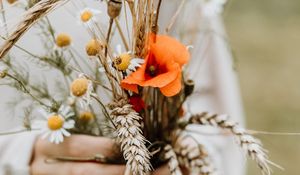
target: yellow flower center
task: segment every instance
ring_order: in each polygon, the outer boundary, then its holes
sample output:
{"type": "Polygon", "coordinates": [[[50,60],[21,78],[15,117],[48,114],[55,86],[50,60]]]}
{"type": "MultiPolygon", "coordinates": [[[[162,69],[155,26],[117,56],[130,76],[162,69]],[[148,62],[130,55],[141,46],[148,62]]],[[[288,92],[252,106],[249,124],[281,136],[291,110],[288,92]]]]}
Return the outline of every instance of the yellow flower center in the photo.
{"type": "Polygon", "coordinates": [[[101,43],[97,40],[93,39],[89,41],[86,46],[86,53],[90,56],[95,56],[101,51],[102,47],[101,43]]]}
{"type": "Polygon", "coordinates": [[[84,122],[88,122],[94,119],[94,114],[90,112],[84,112],[82,113],[81,113],[79,117],[80,121],[84,122]]]}
{"type": "Polygon", "coordinates": [[[74,80],[71,85],[71,91],[73,95],[79,97],[83,95],[87,92],[88,88],[88,80],[85,78],[79,78],[75,80],[74,80]]]}
{"type": "Polygon", "coordinates": [[[82,12],[80,17],[82,22],[86,22],[90,20],[93,16],[93,14],[90,10],[86,10],[82,12]]]}
{"type": "Polygon", "coordinates": [[[11,4],[15,3],[17,0],[7,0],[8,3],[11,4]]]}
{"type": "Polygon", "coordinates": [[[68,34],[62,33],[58,35],[57,34],[56,41],[56,45],[59,47],[65,47],[70,45],[71,43],[71,38],[68,34]]]}
{"type": "Polygon", "coordinates": [[[129,53],[125,53],[123,54],[122,54],[118,57],[115,59],[114,63],[117,69],[121,71],[125,71],[129,66],[130,65],[131,55],[127,54],[129,53]]]}
{"type": "Polygon", "coordinates": [[[54,116],[50,116],[48,119],[48,125],[49,129],[53,130],[57,130],[62,128],[64,123],[64,119],[60,116],[58,115],[52,115],[54,116]]]}

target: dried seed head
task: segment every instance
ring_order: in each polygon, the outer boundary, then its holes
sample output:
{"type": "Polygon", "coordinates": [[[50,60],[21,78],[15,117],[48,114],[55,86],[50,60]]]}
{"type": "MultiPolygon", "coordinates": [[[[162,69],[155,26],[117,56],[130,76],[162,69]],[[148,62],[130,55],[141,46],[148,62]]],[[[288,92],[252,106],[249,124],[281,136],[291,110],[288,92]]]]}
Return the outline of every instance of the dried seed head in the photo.
{"type": "Polygon", "coordinates": [[[88,80],[85,78],[79,78],[75,80],[74,80],[71,85],[71,91],[73,95],[78,97],[82,96],[87,92],[88,88],[88,80]]]}
{"type": "Polygon", "coordinates": [[[86,46],[86,53],[90,56],[95,56],[103,49],[103,45],[101,44],[99,40],[93,39],[89,41],[86,46]]]}
{"type": "Polygon", "coordinates": [[[57,35],[56,40],[56,45],[59,47],[65,47],[70,45],[71,43],[71,39],[70,35],[69,35],[65,33],[61,33],[57,35]]]}
{"type": "Polygon", "coordinates": [[[188,80],[184,83],[185,85],[185,89],[184,92],[185,90],[185,95],[186,97],[192,94],[194,90],[195,84],[193,80],[190,79],[188,80]]]}
{"type": "Polygon", "coordinates": [[[113,19],[114,19],[119,16],[120,12],[121,12],[122,4],[122,0],[110,0],[108,3],[108,7],[107,12],[110,18],[113,19]]]}
{"type": "Polygon", "coordinates": [[[127,53],[126,53],[119,55],[116,59],[115,57],[114,63],[115,67],[120,71],[124,71],[127,70],[128,66],[129,68],[131,57],[131,55],[127,53]]]}

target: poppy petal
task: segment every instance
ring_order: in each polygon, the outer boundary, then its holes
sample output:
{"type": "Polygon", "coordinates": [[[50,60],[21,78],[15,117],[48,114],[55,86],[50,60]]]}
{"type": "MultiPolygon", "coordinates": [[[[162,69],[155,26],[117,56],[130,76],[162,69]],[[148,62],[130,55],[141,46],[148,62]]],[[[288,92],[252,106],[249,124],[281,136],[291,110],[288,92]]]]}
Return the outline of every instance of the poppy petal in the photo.
{"type": "Polygon", "coordinates": [[[181,70],[179,64],[174,62],[168,62],[170,63],[166,65],[166,72],[153,77],[139,84],[140,86],[144,86],[159,87],[159,88],[167,85],[171,83],[170,82],[174,81],[180,72],[181,70]]]}
{"type": "Polygon", "coordinates": [[[175,95],[179,93],[181,89],[181,74],[179,73],[176,79],[172,82],[166,86],[165,86],[161,88],[160,87],[160,91],[162,92],[162,94],[168,97],[174,96],[175,95]]]}
{"type": "Polygon", "coordinates": [[[180,66],[182,66],[188,62],[190,57],[190,52],[189,54],[188,50],[185,45],[181,44],[180,42],[173,38],[165,35],[157,35],[156,37],[156,41],[154,44],[153,38],[150,42],[150,48],[151,50],[159,60],[158,61],[162,62],[166,62],[170,60],[171,59],[180,64],[180,66]]]}

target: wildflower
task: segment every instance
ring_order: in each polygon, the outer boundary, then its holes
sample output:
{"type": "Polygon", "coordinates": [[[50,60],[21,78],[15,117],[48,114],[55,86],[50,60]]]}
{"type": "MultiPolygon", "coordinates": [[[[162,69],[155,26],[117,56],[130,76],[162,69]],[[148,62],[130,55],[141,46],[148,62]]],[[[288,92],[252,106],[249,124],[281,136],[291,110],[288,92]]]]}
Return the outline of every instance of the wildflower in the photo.
{"type": "Polygon", "coordinates": [[[95,56],[103,49],[103,45],[101,44],[99,40],[93,39],[89,41],[86,46],[86,53],[90,56],[95,56]]]}
{"type": "Polygon", "coordinates": [[[186,47],[175,39],[168,36],[160,35],[156,35],[156,40],[153,39],[155,35],[151,33],[149,43],[149,52],[145,60],[145,62],[138,70],[134,72],[121,82],[121,86],[126,89],[138,93],[138,86],[146,86],[155,87],[159,88],[163,95],[168,96],[173,96],[180,92],[181,88],[181,70],[182,66],[188,62],[190,55],[186,47]]]}
{"type": "Polygon", "coordinates": [[[69,35],[65,33],[61,33],[57,35],[56,38],[56,43],[57,47],[63,48],[68,46],[70,45],[72,40],[70,36],[71,35],[69,35]]]}
{"type": "Polygon", "coordinates": [[[18,1],[16,0],[8,0],[6,1],[10,4],[13,4],[18,1]]]}
{"type": "Polygon", "coordinates": [[[132,107],[135,111],[139,113],[145,109],[145,104],[142,98],[138,96],[133,96],[129,98],[129,102],[132,106],[132,107]]]}
{"type": "Polygon", "coordinates": [[[84,9],[80,11],[79,15],[79,19],[81,23],[89,25],[90,24],[92,23],[90,22],[96,21],[96,15],[101,14],[101,11],[94,9],[88,8],[84,8],[84,9]]]}
{"type": "Polygon", "coordinates": [[[68,137],[72,134],[66,130],[71,129],[74,127],[75,121],[71,119],[68,119],[73,116],[74,116],[74,113],[69,106],[66,106],[62,105],[57,113],[48,113],[44,110],[40,110],[41,114],[47,119],[44,121],[38,121],[36,124],[37,127],[41,128],[43,133],[42,138],[44,139],[48,137],[50,142],[57,144],[63,142],[64,138],[64,137],[68,137]]]}
{"type": "Polygon", "coordinates": [[[128,73],[131,72],[136,71],[136,68],[142,66],[140,65],[144,63],[144,60],[140,58],[133,58],[131,54],[131,52],[122,52],[121,45],[117,45],[117,54],[114,55],[115,59],[114,60],[114,66],[115,66],[117,70],[122,71],[127,71],[128,73]]]}
{"type": "Polygon", "coordinates": [[[79,78],[76,79],[72,82],[71,87],[71,91],[72,95],[76,97],[79,101],[82,108],[86,109],[90,103],[91,99],[92,92],[93,90],[93,86],[91,81],[86,78],[82,75],[80,75],[79,78]]]}
{"type": "Polygon", "coordinates": [[[88,111],[80,113],[79,117],[79,121],[84,122],[82,123],[87,123],[91,121],[95,118],[94,114],[88,111]]]}

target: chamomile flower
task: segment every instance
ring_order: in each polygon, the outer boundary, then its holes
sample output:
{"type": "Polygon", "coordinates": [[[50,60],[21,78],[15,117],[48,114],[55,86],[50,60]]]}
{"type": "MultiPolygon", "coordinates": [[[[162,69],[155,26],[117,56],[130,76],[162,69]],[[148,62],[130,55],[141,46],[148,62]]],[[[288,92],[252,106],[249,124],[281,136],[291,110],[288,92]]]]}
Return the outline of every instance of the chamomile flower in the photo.
{"type": "Polygon", "coordinates": [[[128,73],[128,74],[137,70],[135,69],[142,66],[141,65],[144,63],[144,59],[138,58],[134,58],[131,53],[132,52],[123,52],[121,46],[122,45],[117,45],[116,50],[116,54],[114,54],[114,65],[116,69],[120,71],[124,71],[128,73]]]}
{"type": "Polygon", "coordinates": [[[89,8],[83,8],[85,9],[81,10],[78,16],[79,21],[80,23],[85,25],[89,25],[93,22],[95,22],[97,18],[96,16],[102,13],[101,12],[101,11],[95,9],[89,8]]]}
{"type": "Polygon", "coordinates": [[[70,35],[66,33],[61,33],[57,35],[55,39],[56,45],[57,47],[61,48],[65,48],[71,45],[72,39],[70,35]]]}
{"type": "Polygon", "coordinates": [[[100,41],[96,39],[93,39],[89,41],[86,45],[86,52],[88,56],[96,56],[103,48],[103,46],[100,41]]]}
{"type": "Polygon", "coordinates": [[[8,0],[6,1],[10,4],[13,4],[18,1],[16,0],[8,0]]]}
{"type": "Polygon", "coordinates": [[[81,112],[78,117],[78,121],[84,124],[86,124],[92,122],[95,118],[95,116],[92,112],[88,111],[83,111],[85,112],[81,112]]]}
{"type": "Polygon", "coordinates": [[[82,108],[87,109],[89,105],[91,100],[91,96],[93,95],[93,86],[91,80],[90,80],[83,76],[85,75],[80,75],[79,78],[76,79],[72,82],[71,87],[71,92],[72,96],[76,97],[76,98],[79,102],[82,108]]]}
{"type": "Polygon", "coordinates": [[[75,124],[75,120],[70,119],[70,117],[74,116],[74,113],[70,107],[62,105],[58,111],[57,113],[48,113],[44,110],[40,110],[40,112],[46,120],[36,122],[35,126],[42,130],[43,133],[42,138],[44,139],[49,138],[49,141],[56,144],[63,142],[64,138],[64,137],[68,137],[72,134],[66,130],[73,128],[75,124]]]}

